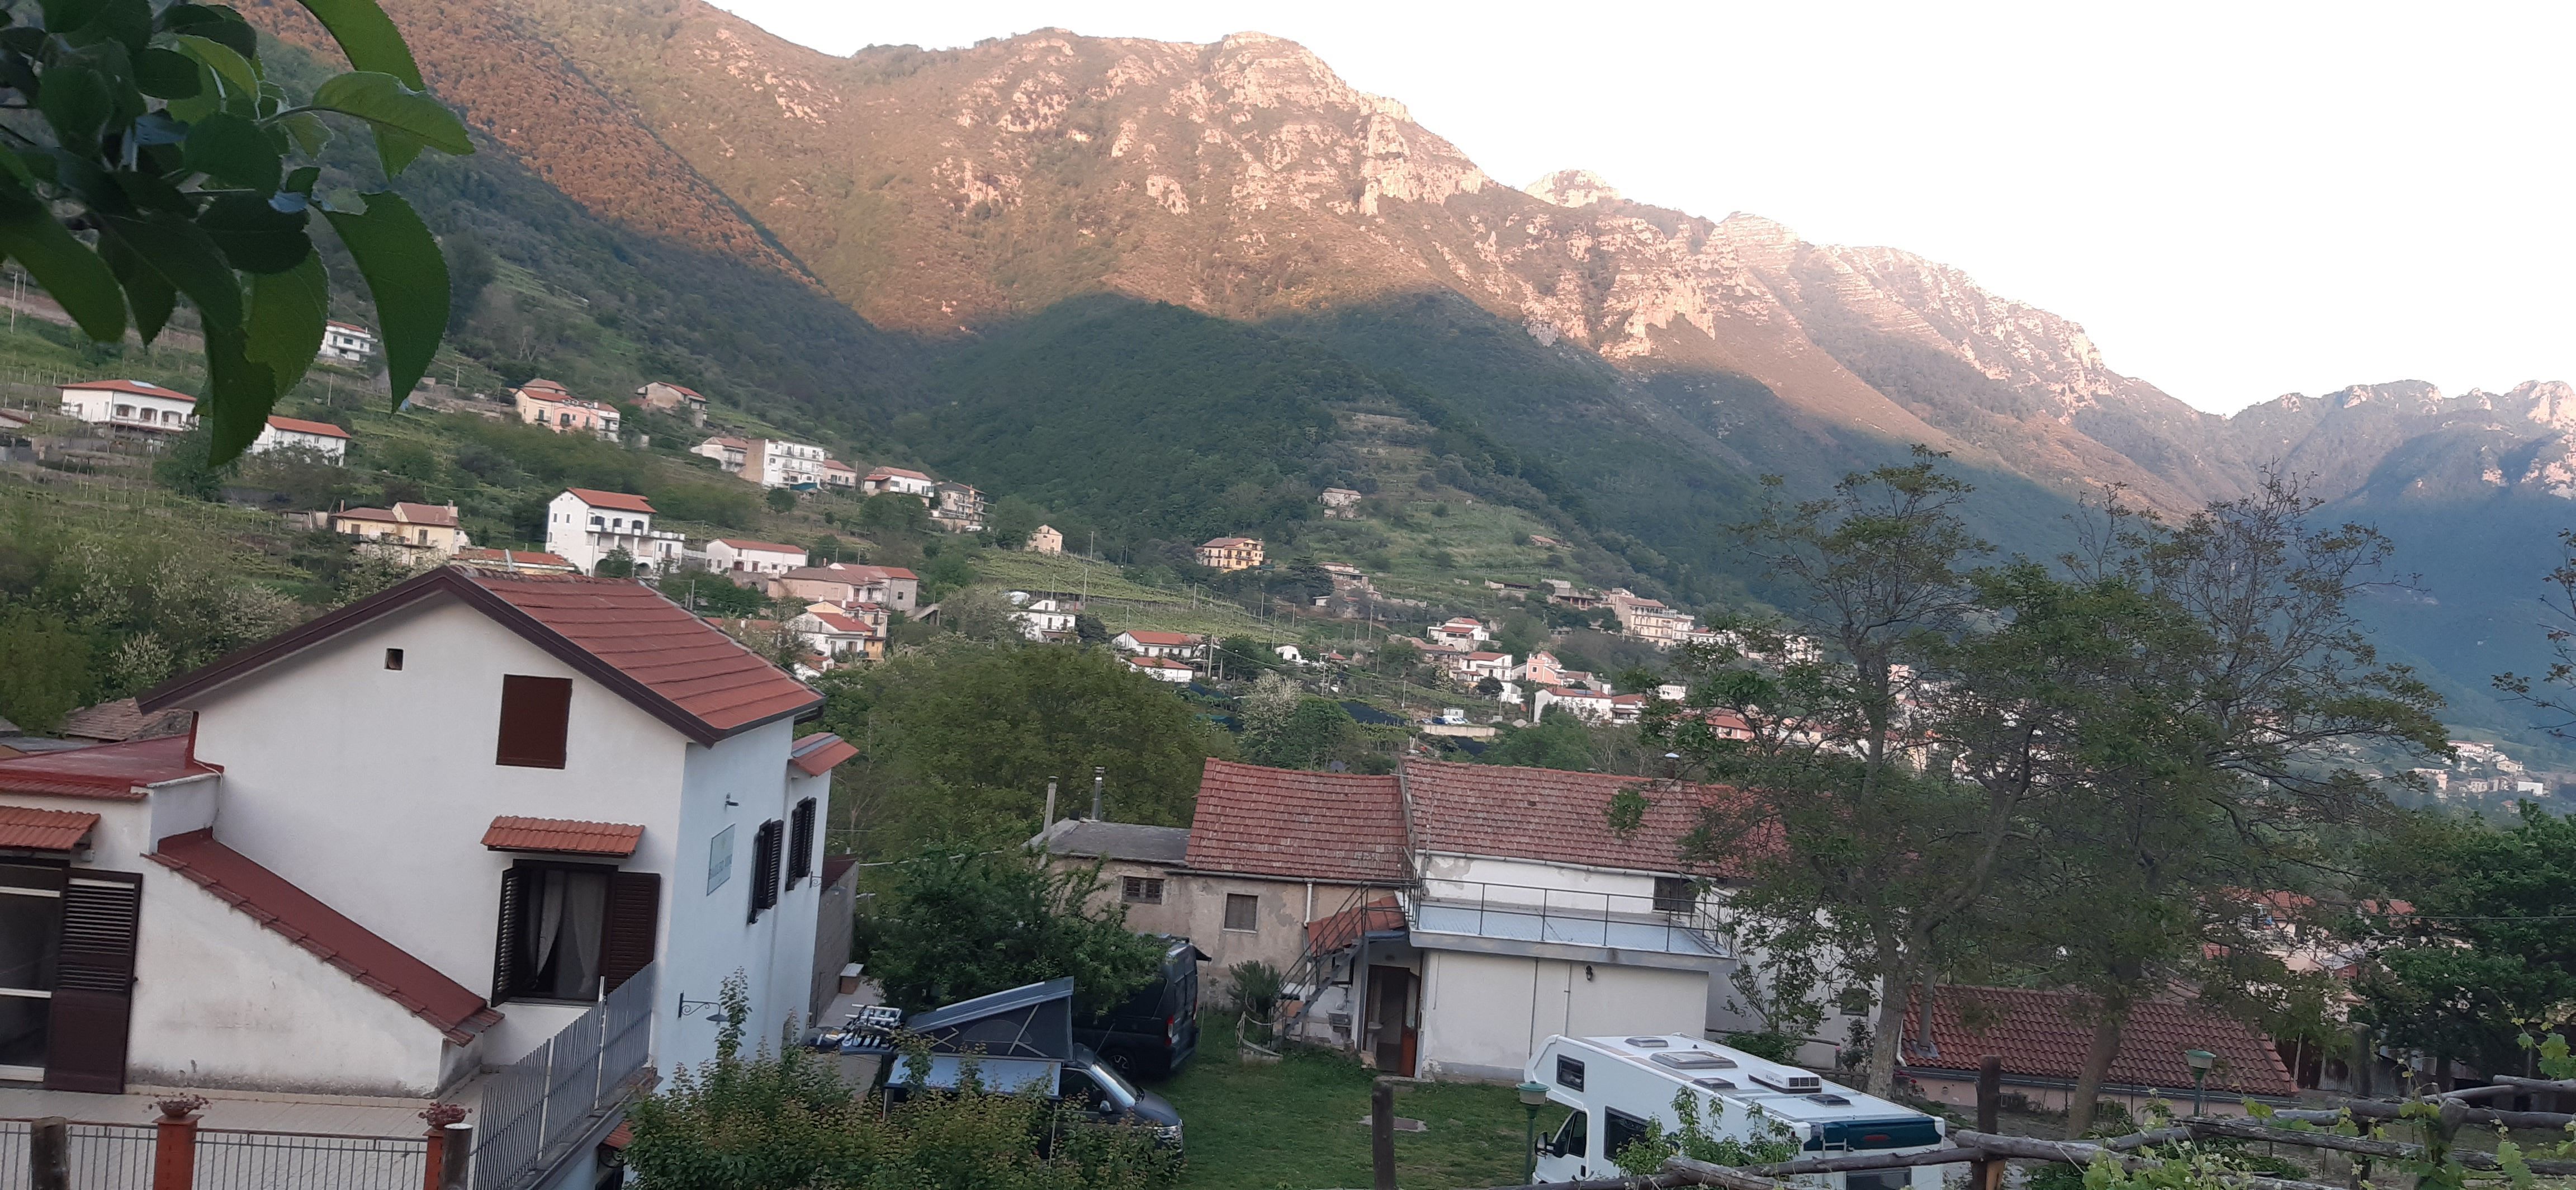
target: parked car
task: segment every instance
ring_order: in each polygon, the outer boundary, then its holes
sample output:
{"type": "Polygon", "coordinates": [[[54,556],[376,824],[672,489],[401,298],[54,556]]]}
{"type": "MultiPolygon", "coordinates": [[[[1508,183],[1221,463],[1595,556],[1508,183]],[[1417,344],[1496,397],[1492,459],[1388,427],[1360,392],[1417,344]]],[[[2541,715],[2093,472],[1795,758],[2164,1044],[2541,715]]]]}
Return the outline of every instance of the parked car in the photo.
{"type": "MultiPolygon", "coordinates": [[[[1078,1111],[1081,1118],[1099,1124],[1150,1129],[1158,1146],[1179,1150],[1182,1145],[1182,1118],[1167,1100],[1135,1087],[1095,1050],[1072,1040],[1070,1029],[1073,979],[1063,978],[995,993],[910,1016],[904,1028],[928,1044],[925,1055],[890,1058],[884,1089],[892,1100],[922,1089],[950,1090],[972,1081],[992,1090],[1038,1094],[1078,1111]]],[[[842,1052],[883,1052],[888,1038],[860,1029],[849,1031],[842,1052]]]]}
{"type": "Polygon", "coordinates": [[[1140,1078],[1165,1078],[1178,1071],[1195,1051],[1199,1034],[1199,964],[1209,959],[1185,938],[1160,935],[1166,942],[1159,976],[1120,1004],[1085,1021],[1075,1021],[1074,1038],[1091,1047],[1123,1073],[1140,1078]]]}

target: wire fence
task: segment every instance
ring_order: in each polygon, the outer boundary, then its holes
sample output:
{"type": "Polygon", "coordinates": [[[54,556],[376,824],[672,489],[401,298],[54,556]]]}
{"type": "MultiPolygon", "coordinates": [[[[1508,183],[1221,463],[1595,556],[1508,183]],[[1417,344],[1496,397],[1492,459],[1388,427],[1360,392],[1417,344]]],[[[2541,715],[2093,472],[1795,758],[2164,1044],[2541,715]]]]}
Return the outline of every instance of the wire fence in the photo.
{"type": "MultiPolygon", "coordinates": [[[[377,1137],[198,1129],[194,1154],[193,1190],[416,1190],[426,1176],[426,1142],[423,1138],[377,1137]]],[[[150,1124],[72,1122],[67,1126],[69,1187],[73,1190],[149,1190],[154,1184],[158,1129],[150,1124]]],[[[32,1190],[32,1120],[0,1119],[0,1190],[32,1190]]]]}
{"type": "Polygon", "coordinates": [[[474,1190],[524,1190],[565,1154],[628,1093],[649,1057],[650,1023],[657,970],[648,965],[519,1062],[492,1074],[485,1083],[472,1168],[474,1190]]]}

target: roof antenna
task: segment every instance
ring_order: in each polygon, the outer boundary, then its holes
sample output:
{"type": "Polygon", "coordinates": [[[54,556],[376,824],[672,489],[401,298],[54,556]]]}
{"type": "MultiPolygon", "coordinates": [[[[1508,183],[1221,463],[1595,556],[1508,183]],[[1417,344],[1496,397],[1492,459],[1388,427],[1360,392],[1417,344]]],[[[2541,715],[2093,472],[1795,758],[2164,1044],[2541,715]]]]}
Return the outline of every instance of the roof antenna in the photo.
{"type": "Polygon", "coordinates": [[[1103,790],[1105,775],[1105,766],[1094,766],[1094,787],[1090,814],[1091,820],[1102,821],[1103,805],[1103,790]]]}

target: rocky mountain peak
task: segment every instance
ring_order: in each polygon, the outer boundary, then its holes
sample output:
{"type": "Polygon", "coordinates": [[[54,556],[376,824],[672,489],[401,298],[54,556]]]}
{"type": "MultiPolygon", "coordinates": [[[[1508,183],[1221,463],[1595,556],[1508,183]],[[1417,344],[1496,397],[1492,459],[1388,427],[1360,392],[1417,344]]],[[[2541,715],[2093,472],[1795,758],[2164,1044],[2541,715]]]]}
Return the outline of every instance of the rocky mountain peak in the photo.
{"type": "Polygon", "coordinates": [[[1621,200],[1621,194],[1598,175],[1587,170],[1567,169],[1550,173],[1523,188],[1525,192],[1542,201],[1559,207],[1578,208],[1621,200]]]}

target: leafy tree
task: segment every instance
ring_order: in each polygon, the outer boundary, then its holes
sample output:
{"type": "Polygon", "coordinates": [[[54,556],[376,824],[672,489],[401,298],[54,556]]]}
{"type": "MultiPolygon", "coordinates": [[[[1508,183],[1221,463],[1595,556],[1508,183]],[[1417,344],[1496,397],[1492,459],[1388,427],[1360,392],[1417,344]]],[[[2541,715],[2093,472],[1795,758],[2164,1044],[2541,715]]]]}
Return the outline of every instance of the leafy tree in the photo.
{"type": "Polygon", "coordinates": [[[969,850],[935,844],[901,867],[891,894],[882,902],[867,961],[891,1003],[918,1010],[1060,977],[1074,977],[1077,1010],[1087,1012],[1119,1003],[1159,971],[1161,943],[1127,928],[1124,904],[1107,890],[1097,865],[1055,869],[1027,849],[969,850]]]}
{"type": "Polygon", "coordinates": [[[158,7],[127,1],[48,5],[39,24],[17,26],[0,44],[0,75],[33,118],[13,126],[0,179],[0,249],[20,263],[94,341],[118,343],[131,322],[146,344],[158,337],[182,295],[198,312],[209,379],[201,406],[212,465],[237,459],[259,433],[273,404],[313,364],[330,310],[327,278],[310,230],[317,212],[349,252],[373,297],[395,402],[408,395],[429,363],[448,321],[449,275],[438,245],[411,206],[388,188],[346,200],[318,195],[321,153],[337,123],[356,120],[370,131],[385,178],[395,178],[425,147],[456,155],[474,152],[462,122],[430,97],[401,34],[372,0],[306,1],[355,69],[323,82],[298,103],[267,75],[255,30],[229,7],[180,3],[158,7]]]}
{"type": "Polygon", "coordinates": [[[594,569],[594,576],[605,578],[632,578],[636,572],[635,560],[629,551],[620,546],[602,557],[594,569]]]}
{"type": "Polygon", "coordinates": [[[1106,629],[1105,624],[1096,614],[1086,612],[1076,614],[1074,627],[1078,642],[1085,645],[1105,644],[1114,638],[1106,629]]]}
{"type": "Polygon", "coordinates": [[[860,503],[855,522],[861,530],[880,537],[893,534],[926,535],[933,531],[926,504],[917,497],[888,492],[870,496],[860,503]]]}
{"type": "Polygon", "coordinates": [[[763,615],[768,609],[768,599],[759,592],[739,585],[721,576],[699,571],[661,580],[661,593],[698,615],[728,618],[742,618],[763,615]]]}
{"type": "Polygon", "coordinates": [[[210,425],[202,424],[172,440],[165,452],[152,466],[155,480],[177,494],[209,502],[222,499],[222,487],[234,470],[233,466],[213,462],[213,435],[210,425]]]}
{"type": "Polygon", "coordinates": [[[1476,758],[1482,762],[1499,765],[1548,768],[1570,771],[1593,771],[1598,765],[1589,729],[1573,712],[1551,706],[1538,722],[1526,728],[1504,729],[1495,743],[1476,758]]]}
{"type": "Polygon", "coordinates": [[[2524,1034],[2569,1025],[2576,989],[2576,844],[2576,820],[2526,806],[2512,829],[2499,831],[2468,821],[2433,823],[2404,837],[2401,880],[2408,910],[2368,916],[2393,945],[2379,953],[2379,968],[2361,982],[2368,1017],[2390,1043],[2472,1063],[2489,1072],[2519,1072],[2518,1039],[2524,1034]]]}
{"type": "Polygon", "coordinates": [[[784,514],[793,511],[797,505],[797,494],[790,489],[782,487],[773,487],[768,490],[763,498],[766,505],[772,512],[784,514]]]}
{"type": "Polygon", "coordinates": [[[994,501],[987,512],[985,536],[994,544],[1011,549],[1023,548],[1035,530],[1043,523],[1044,513],[1037,505],[1017,495],[1006,495],[994,501]]]}
{"type": "Polygon", "coordinates": [[[1378,650],[1376,659],[1380,668],[1386,672],[1400,676],[1408,673],[1421,662],[1421,649],[1409,641],[1395,640],[1386,642],[1378,650]]]}
{"type": "Polygon", "coordinates": [[[1266,646],[1248,635],[1235,634],[1217,641],[1214,660],[1215,666],[1221,676],[1248,677],[1260,675],[1274,668],[1277,663],[1276,655],[1266,646]]]}
{"type": "Polygon", "coordinates": [[[940,602],[940,621],[946,630],[971,641],[1016,643],[1024,639],[1015,609],[1001,593],[987,588],[969,587],[949,595],[940,602]]]}
{"type": "Polygon", "coordinates": [[[66,713],[88,703],[92,642],[57,613],[26,606],[0,606],[0,655],[9,661],[0,667],[0,715],[28,731],[40,733],[54,730],[66,713]]]}

